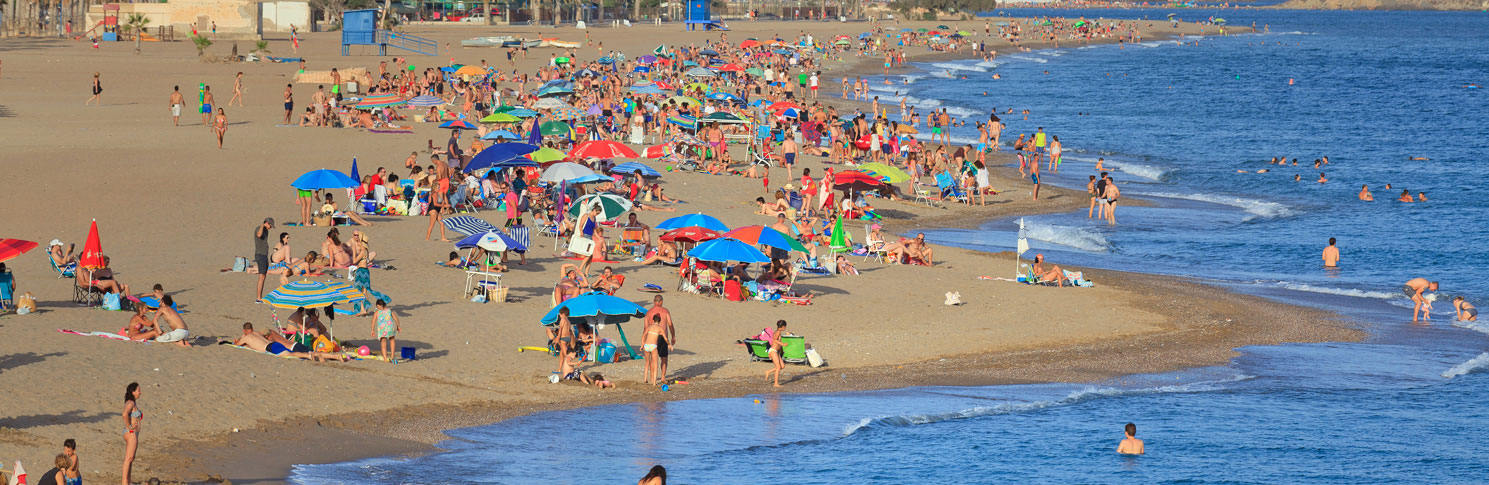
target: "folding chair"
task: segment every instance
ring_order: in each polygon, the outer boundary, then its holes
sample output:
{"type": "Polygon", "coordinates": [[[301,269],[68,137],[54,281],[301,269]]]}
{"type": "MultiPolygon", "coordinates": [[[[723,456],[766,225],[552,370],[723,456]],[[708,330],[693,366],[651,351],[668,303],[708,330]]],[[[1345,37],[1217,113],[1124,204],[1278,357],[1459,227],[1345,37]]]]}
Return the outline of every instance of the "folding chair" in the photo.
{"type": "Polygon", "coordinates": [[[48,261],[51,267],[57,274],[57,279],[70,278],[75,278],[76,263],[69,264],[65,269],[58,266],[49,253],[48,257],[48,261]]]}
{"type": "Polygon", "coordinates": [[[870,227],[866,224],[865,229],[865,243],[864,248],[866,252],[864,260],[866,262],[871,258],[881,263],[885,262],[885,257],[887,253],[884,248],[886,241],[880,240],[873,237],[870,227]]]}
{"type": "Polygon", "coordinates": [[[940,172],[935,177],[941,200],[946,200],[949,198],[954,201],[965,201],[967,196],[957,184],[953,177],[948,172],[940,172]]]}

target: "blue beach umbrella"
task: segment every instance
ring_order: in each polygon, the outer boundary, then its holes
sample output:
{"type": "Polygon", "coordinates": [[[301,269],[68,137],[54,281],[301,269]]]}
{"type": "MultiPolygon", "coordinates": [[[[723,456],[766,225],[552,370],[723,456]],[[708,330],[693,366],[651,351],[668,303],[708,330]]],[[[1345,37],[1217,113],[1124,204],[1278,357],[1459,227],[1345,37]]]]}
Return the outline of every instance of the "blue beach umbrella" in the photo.
{"type": "Polygon", "coordinates": [[[749,263],[761,263],[770,261],[770,258],[754,246],[732,238],[720,238],[703,242],[688,252],[687,255],[703,261],[723,262],[728,261],[735,261],[749,263]]]}
{"type": "Polygon", "coordinates": [[[471,216],[464,215],[445,218],[441,221],[447,229],[469,235],[482,234],[488,232],[493,232],[498,231],[497,227],[484,220],[471,216]]]}
{"type": "Polygon", "coordinates": [[[637,162],[625,162],[611,167],[610,174],[632,175],[638,171],[641,172],[642,177],[651,178],[661,177],[662,173],[655,169],[637,162]]]}
{"type": "Polygon", "coordinates": [[[645,315],[646,309],[628,300],[596,291],[574,297],[555,307],[542,317],[540,321],[542,325],[553,325],[557,323],[560,309],[568,308],[570,320],[579,319],[590,323],[615,324],[622,323],[636,317],[641,317],[645,315]]]}
{"type": "Polygon", "coordinates": [[[719,91],[707,95],[706,98],[711,100],[726,101],[731,101],[735,102],[742,101],[739,97],[731,93],[719,91]]]}
{"type": "Polygon", "coordinates": [[[490,132],[480,138],[484,140],[514,140],[521,139],[521,136],[508,130],[499,130],[490,132]]]}
{"type": "Polygon", "coordinates": [[[537,163],[523,156],[516,156],[503,160],[497,160],[492,157],[483,158],[479,161],[473,160],[461,170],[465,173],[470,173],[487,168],[494,169],[498,169],[524,167],[538,167],[537,163]]]}
{"type": "Polygon", "coordinates": [[[539,114],[537,112],[526,108],[517,108],[507,112],[507,114],[521,118],[531,118],[536,116],[539,114]]]}
{"type": "Polygon", "coordinates": [[[729,230],[727,226],[718,219],[708,215],[700,213],[695,213],[671,218],[663,221],[655,226],[658,230],[668,230],[686,227],[701,227],[723,233],[729,230]]]}
{"type": "Polygon", "coordinates": [[[354,157],[352,165],[350,172],[350,178],[355,181],[360,181],[361,177],[359,173],[357,161],[356,157],[354,157]]]}
{"type": "Polygon", "coordinates": [[[501,162],[536,151],[540,148],[534,144],[514,143],[497,143],[485,148],[477,154],[467,163],[467,167],[474,166],[483,168],[496,165],[501,162]]]}
{"type": "Polygon", "coordinates": [[[643,85],[634,85],[630,87],[630,90],[639,94],[662,94],[666,91],[664,91],[654,84],[645,84],[643,85]]]}
{"type": "Polygon", "coordinates": [[[317,190],[355,187],[359,183],[340,171],[325,169],[321,169],[308,172],[295,179],[291,184],[295,188],[303,190],[317,190]]]}

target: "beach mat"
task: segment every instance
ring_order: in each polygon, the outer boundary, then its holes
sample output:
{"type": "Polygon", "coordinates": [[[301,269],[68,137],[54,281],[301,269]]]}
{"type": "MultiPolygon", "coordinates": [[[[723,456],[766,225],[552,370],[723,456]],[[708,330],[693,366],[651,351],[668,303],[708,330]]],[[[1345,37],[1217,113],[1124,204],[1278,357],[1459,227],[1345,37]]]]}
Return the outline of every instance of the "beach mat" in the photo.
{"type": "Polygon", "coordinates": [[[60,333],[82,336],[107,338],[111,340],[142,343],[150,342],[148,341],[137,341],[130,339],[127,337],[116,333],[99,331],[93,332],[84,332],[68,329],[56,329],[60,333]]]}
{"type": "MultiPolygon", "coordinates": [[[[602,260],[594,260],[593,263],[618,264],[620,263],[620,261],[602,260]]],[[[571,257],[566,257],[565,259],[576,261],[584,261],[585,258],[577,256],[573,256],[571,257]]]]}
{"type": "Polygon", "coordinates": [[[386,134],[411,134],[414,132],[412,128],[405,128],[401,129],[368,129],[367,131],[371,133],[386,134]]]}

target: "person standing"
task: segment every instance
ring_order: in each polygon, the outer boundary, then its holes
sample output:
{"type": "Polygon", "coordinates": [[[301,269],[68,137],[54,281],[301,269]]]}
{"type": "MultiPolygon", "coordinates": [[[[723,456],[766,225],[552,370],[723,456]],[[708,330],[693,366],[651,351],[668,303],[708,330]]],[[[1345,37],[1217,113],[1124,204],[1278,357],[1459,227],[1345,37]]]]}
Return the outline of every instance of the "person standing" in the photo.
{"type": "Polygon", "coordinates": [[[240,71],[236,75],[233,88],[234,93],[228,104],[230,106],[233,101],[237,101],[240,107],[244,106],[242,100],[243,88],[242,80],[244,73],[240,71]]]}
{"type": "Polygon", "coordinates": [[[122,477],[121,484],[130,485],[132,468],[138,446],[139,433],[143,415],[137,403],[138,398],[142,395],[138,382],[132,382],[126,386],[125,405],[122,415],[125,422],[124,436],[125,446],[125,454],[122,467],[122,477]]]}
{"type": "Polygon", "coordinates": [[[327,116],[327,111],[326,106],[327,102],[327,98],[323,85],[318,85],[317,90],[312,96],[312,102],[315,109],[317,126],[325,126],[327,116]]]}
{"type": "Polygon", "coordinates": [[[783,165],[787,172],[786,180],[791,179],[791,169],[796,160],[798,152],[798,147],[792,135],[787,133],[784,137],[780,146],[783,154],[783,165]]]}
{"type": "Polygon", "coordinates": [[[294,107],[293,96],[293,84],[287,84],[283,96],[284,118],[284,124],[288,125],[290,122],[294,107]]]}
{"type": "Polygon", "coordinates": [[[1037,201],[1041,184],[1039,170],[1040,172],[1040,163],[1036,160],[1030,164],[1030,168],[1029,177],[1033,183],[1032,200],[1037,201]]]}
{"type": "Polygon", "coordinates": [[[96,101],[99,106],[101,106],[101,93],[102,91],[99,72],[94,72],[93,75],[91,90],[92,96],[85,102],[85,106],[96,101]]]}
{"type": "Polygon", "coordinates": [[[212,128],[216,136],[218,148],[221,149],[225,132],[227,128],[227,120],[223,108],[218,108],[217,113],[213,121],[212,128]]]}
{"type": "Polygon", "coordinates": [[[644,318],[649,321],[654,317],[659,318],[662,331],[659,336],[662,340],[657,343],[658,377],[664,384],[667,373],[669,352],[674,348],[676,343],[675,330],[669,310],[663,307],[663,298],[660,294],[653,297],[653,303],[644,318]]]}
{"type": "Polygon", "coordinates": [[[1336,245],[1336,238],[1331,237],[1328,242],[1328,246],[1322,251],[1322,258],[1324,262],[1324,266],[1331,268],[1336,267],[1340,257],[1339,251],[1336,245]]]}
{"type": "Polygon", "coordinates": [[[1038,164],[1046,153],[1047,141],[1047,136],[1044,131],[1043,127],[1039,127],[1034,136],[1034,148],[1035,154],[1034,163],[1038,164]]]}
{"type": "Polygon", "coordinates": [[[1109,225],[1115,225],[1115,209],[1117,200],[1120,198],[1120,192],[1114,180],[1108,175],[1106,178],[1106,184],[1104,190],[1104,197],[1106,216],[1109,225]]]}
{"type": "Polygon", "coordinates": [[[767,342],[768,348],[768,353],[773,365],[765,374],[767,378],[774,378],[774,387],[782,387],[779,383],[780,372],[784,369],[783,352],[784,345],[782,339],[787,330],[787,322],[784,320],[778,320],[774,331],[771,335],[770,341],[767,342]]]}
{"type": "Polygon", "coordinates": [[[179,85],[174,86],[174,90],[170,97],[169,103],[173,120],[173,126],[179,126],[179,119],[182,108],[184,104],[184,97],[179,90],[179,85]]]}
{"type": "Polygon", "coordinates": [[[1419,277],[1410,280],[1404,283],[1403,290],[1411,299],[1415,304],[1412,322],[1417,322],[1419,313],[1423,319],[1430,319],[1430,303],[1423,294],[1428,291],[1438,291],[1439,285],[1437,281],[1430,281],[1425,278],[1419,277]]]}
{"type": "Polygon", "coordinates": [[[209,117],[213,112],[212,108],[214,101],[214,96],[210,90],[210,86],[203,86],[202,98],[201,100],[202,104],[200,110],[202,117],[202,124],[209,127],[209,129],[213,128],[209,122],[209,117]]]}
{"type": "Polygon", "coordinates": [[[257,289],[255,295],[255,303],[262,303],[263,290],[269,264],[269,249],[267,237],[274,226],[274,220],[271,218],[266,218],[256,229],[254,233],[254,263],[258,270],[258,276],[257,289]]]}

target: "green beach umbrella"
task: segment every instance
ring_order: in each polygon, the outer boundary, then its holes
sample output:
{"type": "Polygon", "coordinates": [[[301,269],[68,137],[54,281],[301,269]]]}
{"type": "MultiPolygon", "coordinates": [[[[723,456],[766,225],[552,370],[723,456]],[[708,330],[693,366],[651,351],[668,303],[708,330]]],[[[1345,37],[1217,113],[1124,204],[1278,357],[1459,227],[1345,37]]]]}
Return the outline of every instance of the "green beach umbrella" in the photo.
{"type": "Polygon", "coordinates": [[[560,65],[567,64],[571,62],[571,59],[568,57],[559,57],[555,59],[555,63],[560,65]]]}
{"type": "Polygon", "coordinates": [[[945,30],[950,29],[950,27],[946,25],[938,25],[937,28],[940,29],[945,30]]]}
{"type": "Polygon", "coordinates": [[[926,33],[930,31],[930,29],[926,28],[920,28],[916,29],[916,32],[922,33],[926,33]]]}
{"type": "Polygon", "coordinates": [[[873,162],[860,165],[858,169],[889,183],[901,183],[911,180],[911,176],[902,170],[898,168],[877,162],[873,162]]]}
{"type": "Polygon", "coordinates": [[[532,160],[539,163],[543,163],[566,159],[568,154],[553,148],[546,147],[533,152],[529,156],[532,160]]]}
{"type": "Polygon", "coordinates": [[[847,252],[851,250],[846,240],[843,225],[842,218],[840,217],[835,220],[833,229],[833,233],[830,239],[830,248],[832,253],[847,252]]]}
{"type": "Polygon", "coordinates": [[[556,121],[550,121],[540,124],[540,133],[544,136],[550,136],[567,135],[571,133],[572,129],[567,123],[556,121]]]}
{"type": "Polygon", "coordinates": [[[752,67],[745,70],[746,73],[752,76],[763,76],[764,72],[763,70],[757,67],[752,67]]]}
{"type": "Polygon", "coordinates": [[[494,109],[493,108],[493,113],[506,113],[517,108],[514,106],[504,104],[494,109]]]}
{"type": "Polygon", "coordinates": [[[485,123],[516,123],[521,121],[521,119],[515,116],[505,113],[495,113],[481,119],[480,122],[485,123]]]}
{"type": "Polygon", "coordinates": [[[702,103],[695,98],[687,96],[677,96],[673,96],[666,101],[671,102],[681,105],[682,104],[686,104],[690,106],[700,106],[702,103]]]}
{"type": "Polygon", "coordinates": [[[568,212],[571,217],[578,218],[583,211],[588,211],[591,207],[600,206],[599,223],[614,219],[629,211],[632,205],[629,201],[619,195],[607,193],[597,193],[580,196],[571,206],[568,212]]]}

